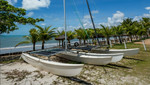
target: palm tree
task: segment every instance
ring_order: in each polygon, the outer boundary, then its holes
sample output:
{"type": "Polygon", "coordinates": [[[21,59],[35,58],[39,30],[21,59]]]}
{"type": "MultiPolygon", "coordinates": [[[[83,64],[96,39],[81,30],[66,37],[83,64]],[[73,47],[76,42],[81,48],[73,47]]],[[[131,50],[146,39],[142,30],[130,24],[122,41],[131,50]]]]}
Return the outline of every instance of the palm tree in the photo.
{"type": "Polygon", "coordinates": [[[51,26],[50,26],[43,28],[41,26],[35,25],[35,28],[36,26],[39,30],[38,29],[39,33],[39,37],[41,42],[42,40],[42,49],[44,49],[44,47],[45,41],[49,40],[56,36],[56,34],[54,30],[57,28],[52,28],[50,31],[51,26]]]}
{"type": "Polygon", "coordinates": [[[85,31],[85,29],[80,29],[82,28],[75,30],[76,34],[76,35],[79,40],[80,46],[81,44],[81,40],[83,40],[85,45],[87,38],[88,40],[88,37],[85,31]]]}
{"type": "Polygon", "coordinates": [[[141,21],[140,19],[141,22],[143,27],[145,28],[147,37],[149,36],[150,24],[150,18],[144,17],[143,17],[141,21]]]}
{"type": "Polygon", "coordinates": [[[102,34],[106,37],[108,46],[110,44],[109,41],[110,36],[111,38],[112,32],[112,28],[111,30],[108,26],[106,27],[103,25],[101,25],[102,29],[102,34]]]}
{"type": "Polygon", "coordinates": [[[39,35],[37,30],[33,28],[33,30],[32,28],[29,32],[31,33],[27,36],[24,36],[25,39],[26,37],[26,41],[23,41],[17,44],[15,47],[19,46],[18,45],[32,43],[33,45],[33,51],[35,51],[35,45],[36,43],[39,39],[39,35]]]}
{"type": "Polygon", "coordinates": [[[121,24],[122,26],[125,30],[126,34],[128,34],[130,37],[132,43],[132,36],[134,33],[134,29],[135,31],[134,27],[135,28],[133,24],[136,22],[131,20],[133,19],[131,18],[127,18],[126,20],[125,18],[121,24]]]}
{"type": "Polygon", "coordinates": [[[119,37],[119,41],[122,45],[122,39],[121,38],[124,33],[124,30],[122,26],[120,25],[116,26],[113,26],[111,27],[113,31],[113,34],[118,37],[119,37]]]}
{"type": "Polygon", "coordinates": [[[67,34],[67,39],[69,44],[71,42],[69,41],[75,38],[75,32],[71,31],[68,31],[67,34]]]}

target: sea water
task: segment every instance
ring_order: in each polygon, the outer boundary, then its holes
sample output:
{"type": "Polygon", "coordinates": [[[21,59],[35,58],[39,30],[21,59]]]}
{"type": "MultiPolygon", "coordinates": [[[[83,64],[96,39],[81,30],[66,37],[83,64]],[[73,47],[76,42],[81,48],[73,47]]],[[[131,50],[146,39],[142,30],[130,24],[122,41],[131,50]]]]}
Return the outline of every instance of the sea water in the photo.
{"type": "MultiPolygon", "coordinates": [[[[21,52],[33,50],[33,46],[32,43],[19,45],[20,46],[15,47],[15,45],[19,43],[19,42],[26,41],[26,39],[22,37],[26,35],[0,35],[0,54],[10,53],[17,52],[21,52]]],[[[51,40],[49,40],[45,42],[45,48],[48,48],[58,46],[58,40],[57,42],[54,38],[51,40]]],[[[41,49],[42,42],[37,42],[36,45],[36,49],[41,49]]],[[[71,42],[75,42],[79,40],[75,39],[73,40],[71,40],[71,42]]]]}

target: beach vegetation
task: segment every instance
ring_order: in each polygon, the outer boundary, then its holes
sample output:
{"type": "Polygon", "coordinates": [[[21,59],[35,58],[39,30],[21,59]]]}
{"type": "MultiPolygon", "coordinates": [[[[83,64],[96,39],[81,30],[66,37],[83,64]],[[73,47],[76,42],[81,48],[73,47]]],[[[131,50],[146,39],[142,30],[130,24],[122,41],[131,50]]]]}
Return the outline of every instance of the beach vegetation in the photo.
{"type": "Polygon", "coordinates": [[[42,41],[42,45],[41,49],[45,49],[44,48],[45,41],[49,40],[56,36],[56,31],[55,33],[56,28],[49,29],[51,28],[51,26],[45,27],[44,28],[38,25],[35,25],[36,28],[37,26],[39,35],[39,40],[42,41]]]}
{"type": "Polygon", "coordinates": [[[26,18],[25,15],[26,17],[26,10],[22,8],[18,8],[13,6],[9,4],[8,3],[6,0],[0,0],[0,34],[7,33],[9,33],[15,30],[17,30],[20,28],[16,25],[19,24],[25,25],[28,24],[35,25],[36,22],[44,21],[44,19],[40,18],[41,19],[37,18],[35,19],[30,17],[26,18]]]}
{"type": "Polygon", "coordinates": [[[19,42],[18,44],[17,43],[15,47],[20,46],[18,45],[25,44],[32,43],[33,45],[33,51],[35,51],[35,48],[36,42],[40,41],[39,40],[39,34],[37,30],[33,28],[34,29],[30,29],[29,33],[31,34],[28,35],[23,37],[27,40],[25,41],[19,42]]]}

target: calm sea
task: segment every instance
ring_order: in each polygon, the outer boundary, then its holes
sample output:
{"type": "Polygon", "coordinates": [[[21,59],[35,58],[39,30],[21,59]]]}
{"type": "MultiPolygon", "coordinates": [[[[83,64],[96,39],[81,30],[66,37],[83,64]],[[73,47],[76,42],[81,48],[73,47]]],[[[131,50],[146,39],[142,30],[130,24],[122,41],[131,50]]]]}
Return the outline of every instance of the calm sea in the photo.
{"type": "MultiPolygon", "coordinates": [[[[22,37],[25,35],[0,35],[0,54],[10,53],[15,52],[20,52],[32,50],[32,43],[28,44],[24,44],[17,47],[15,47],[16,44],[22,41],[25,41],[26,39],[22,37]]],[[[53,39],[51,40],[46,41],[45,46],[45,48],[54,47],[54,46],[58,46],[58,41],[57,41],[53,39]]],[[[40,49],[41,47],[41,42],[37,42],[36,45],[36,49],[40,49]]],[[[74,42],[78,40],[76,39],[75,39],[70,42],[74,42]]]]}

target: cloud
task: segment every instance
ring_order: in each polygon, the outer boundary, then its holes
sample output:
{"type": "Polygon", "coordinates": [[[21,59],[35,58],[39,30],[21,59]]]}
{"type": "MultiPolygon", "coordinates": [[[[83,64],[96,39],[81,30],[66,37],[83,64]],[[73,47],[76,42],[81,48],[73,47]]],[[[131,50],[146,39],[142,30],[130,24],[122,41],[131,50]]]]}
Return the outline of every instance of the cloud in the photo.
{"type": "Polygon", "coordinates": [[[45,23],[41,23],[41,25],[45,26],[46,24],[45,23]]]}
{"type": "Polygon", "coordinates": [[[29,17],[31,17],[34,13],[35,12],[30,12],[26,15],[29,17]]]}
{"type": "Polygon", "coordinates": [[[150,19],[150,14],[143,14],[143,17],[149,17],[150,19]]]}
{"type": "Polygon", "coordinates": [[[116,26],[120,24],[122,22],[123,22],[124,17],[124,13],[119,11],[116,11],[116,13],[114,13],[112,17],[108,17],[107,21],[108,19],[108,22],[106,23],[102,23],[103,25],[112,26],[116,26]]]}
{"type": "Polygon", "coordinates": [[[51,0],[23,0],[22,3],[22,8],[26,9],[27,10],[32,10],[36,9],[36,10],[40,8],[41,7],[47,7],[47,9],[50,4],[51,0]]]}
{"type": "Polygon", "coordinates": [[[133,21],[138,21],[143,17],[141,16],[135,16],[133,19],[133,21]]]}
{"type": "Polygon", "coordinates": [[[8,1],[9,4],[13,5],[18,2],[17,1],[17,0],[5,0],[8,1]]]}
{"type": "Polygon", "coordinates": [[[145,12],[143,15],[139,16],[135,16],[133,19],[133,21],[139,21],[139,20],[143,18],[141,17],[149,17],[150,19],[150,7],[147,7],[144,9],[149,10],[149,13],[146,14],[145,12]]]}
{"type": "Polygon", "coordinates": [[[60,19],[59,18],[55,18],[54,21],[59,21],[60,19]]]}
{"type": "Polygon", "coordinates": [[[92,14],[96,14],[100,12],[98,10],[94,10],[93,9],[92,14]]]}
{"type": "Polygon", "coordinates": [[[150,10],[150,7],[145,7],[146,10],[150,10]]]}

